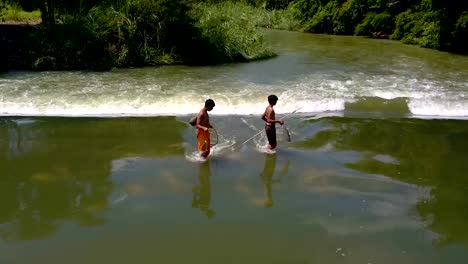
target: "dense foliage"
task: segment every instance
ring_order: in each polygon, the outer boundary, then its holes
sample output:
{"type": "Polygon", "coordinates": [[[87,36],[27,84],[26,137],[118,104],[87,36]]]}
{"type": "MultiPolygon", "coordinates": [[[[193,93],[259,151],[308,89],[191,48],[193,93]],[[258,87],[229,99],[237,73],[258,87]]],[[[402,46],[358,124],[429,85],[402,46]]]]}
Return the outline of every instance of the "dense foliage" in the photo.
{"type": "Polygon", "coordinates": [[[0,20],[1,22],[6,21],[25,21],[27,22],[35,20],[40,19],[41,15],[41,14],[38,10],[31,12],[25,12],[18,3],[14,2],[5,2],[0,0],[0,20]]]}
{"type": "Polygon", "coordinates": [[[396,40],[401,40],[406,43],[415,44],[425,47],[446,50],[463,53],[468,53],[467,33],[468,29],[468,1],[447,0],[320,0],[295,0],[288,7],[298,10],[298,17],[304,30],[308,32],[335,34],[350,34],[374,37],[389,37],[396,40]]]}
{"type": "Polygon", "coordinates": [[[381,38],[389,38],[426,47],[468,54],[468,1],[446,0],[241,0],[9,0],[0,2],[0,19],[23,20],[42,18],[42,25],[25,43],[28,54],[29,68],[38,69],[108,69],[112,67],[123,67],[180,63],[193,64],[206,64],[245,61],[270,57],[275,54],[267,48],[258,27],[292,30],[303,30],[307,32],[366,36],[381,38]],[[36,12],[27,13],[21,10],[36,12]]]}
{"type": "Polygon", "coordinates": [[[267,47],[259,29],[253,21],[260,23],[283,23],[280,18],[271,15],[279,12],[265,10],[258,15],[254,7],[239,3],[214,2],[207,4],[202,1],[176,0],[122,0],[90,1],[82,0],[28,1],[24,0],[22,4],[32,9],[40,8],[43,22],[41,26],[25,43],[36,43],[28,46],[30,67],[37,70],[58,69],[90,69],[99,70],[114,67],[124,67],[181,63],[188,64],[207,64],[255,60],[274,56],[273,52],[267,47]],[[244,15],[238,16],[241,9],[244,15]]]}

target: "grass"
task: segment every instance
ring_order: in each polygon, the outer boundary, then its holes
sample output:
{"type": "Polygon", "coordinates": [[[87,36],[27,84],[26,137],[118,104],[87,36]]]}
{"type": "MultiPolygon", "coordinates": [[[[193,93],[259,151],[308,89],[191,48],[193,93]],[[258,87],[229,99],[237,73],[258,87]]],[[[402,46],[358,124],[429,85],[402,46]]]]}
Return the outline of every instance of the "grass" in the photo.
{"type": "MultiPolygon", "coordinates": [[[[83,69],[104,70],[116,67],[137,67],[151,65],[181,64],[200,65],[250,61],[270,58],[276,55],[264,38],[261,27],[291,30],[299,25],[293,9],[271,11],[241,3],[223,2],[216,4],[189,4],[184,0],[122,0],[122,4],[118,6],[99,5],[94,7],[85,14],[60,14],[60,23],[53,26],[43,25],[29,37],[28,42],[36,44],[28,48],[28,64],[34,70],[76,70],[83,69]]],[[[0,20],[18,24],[40,23],[41,12],[23,12],[19,6],[5,4],[0,0],[0,20]]]]}
{"type": "Polygon", "coordinates": [[[256,16],[256,12],[255,8],[240,3],[222,2],[223,3],[209,5],[205,4],[199,4],[193,8],[191,15],[196,22],[195,26],[200,30],[202,38],[208,41],[211,46],[210,50],[217,53],[210,56],[221,62],[248,61],[268,58],[275,56],[272,50],[267,46],[262,34],[257,27],[260,17],[256,16]]]}
{"type": "Polygon", "coordinates": [[[9,21],[18,22],[35,22],[40,21],[41,17],[41,12],[38,10],[31,12],[27,12],[22,10],[21,7],[16,4],[11,4],[0,2],[0,21],[3,22],[11,22],[9,21]]]}

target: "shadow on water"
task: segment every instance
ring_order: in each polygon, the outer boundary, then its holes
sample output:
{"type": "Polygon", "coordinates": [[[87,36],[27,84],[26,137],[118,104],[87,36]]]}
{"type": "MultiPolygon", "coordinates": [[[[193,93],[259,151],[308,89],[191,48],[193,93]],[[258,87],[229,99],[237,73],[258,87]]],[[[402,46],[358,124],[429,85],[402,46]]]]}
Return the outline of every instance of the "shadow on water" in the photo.
{"type": "Polygon", "coordinates": [[[468,180],[466,172],[468,168],[468,122],[453,120],[385,119],[324,118],[317,120],[312,120],[310,126],[315,127],[315,132],[308,138],[295,144],[298,148],[317,149],[325,149],[332,152],[350,151],[359,153],[361,158],[356,162],[347,162],[345,166],[352,169],[369,174],[382,175],[420,186],[431,187],[430,199],[418,201],[414,209],[415,213],[425,222],[427,227],[441,236],[435,241],[437,245],[462,244],[468,247],[468,230],[465,223],[468,216],[468,180]]]}
{"type": "Polygon", "coordinates": [[[161,157],[182,154],[183,150],[182,130],[186,127],[174,118],[121,118],[117,119],[57,118],[12,118],[0,118],[0,238],[7,240],[30,240],[44,238],[56,233],[65,221],[75,221],[81,226],[92,226],[104,224],[106,220],[103,213],[109,208],[109,197],[113,189],[113,183],[110,177],[113,164],[112,160],[128,157],[142,156],[161,157]]]}
{"type": "Polygon", "coordinates": [[[267,209],[268,208],[273,206],[272,189],[273,179],[273,175],[275,171],[276,163],[276,156],[275,154],[273,155],[265,155],[265,162],[263,171],[261,175],[263,184],[264,186],[264,194],[265,198],[264,205],[267,209]]]}
{"type": "Polygon", "coordinates": [[[289,159],[286,163],[277,174],[277,178],[274,178],[275,174],[277,159],[277,154],[272,155],[268,154],[265,157],[265,161],[263,170],[261,174],[262,184],[263,182],[264,196],[264,207],[268,208],[272,207],[274,204],[272,190],[273,184],[280,183],[282,178],[289,173],[288,172],[290,163],[289,159]]]}
{"type": "Polygon", "coordinates": [[[209,218],[213,218],[217,213],[211,208],[211,185],[210,180],[212,173],[211,174],[210,162],[208,159],[206,162],[200,163],[199,168],[199,176],[198,174],[199,186],[194,186],[192,190],[193,194],[193,198],[192,205],[193,208],[198,208],[204,214],[209,218]]]}

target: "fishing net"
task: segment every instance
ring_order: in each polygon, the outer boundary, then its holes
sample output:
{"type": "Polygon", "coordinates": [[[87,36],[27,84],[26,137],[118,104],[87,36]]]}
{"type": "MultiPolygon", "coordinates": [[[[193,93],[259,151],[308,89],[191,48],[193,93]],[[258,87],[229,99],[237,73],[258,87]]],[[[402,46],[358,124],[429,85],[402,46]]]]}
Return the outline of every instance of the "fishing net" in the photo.
{"type": "Polygon", "coordinates": [[[283,127],[283,134],[284,138],[287,142],[291,142],[291,138],[290,133],[288,129],[284,124],[283,127]]]}
{"type": "Polygon", "coordinates": [[[197,116],[194,117],[189,120],[189,124],[192,126],[196,126],[197,116]]]}
{"type": "Polygon", "coordinates": [[[218,134],[216,129],[212,128],[209,129],[210,137],[210,145],[211,147],[216,145],[217,143],[218,145],[218,134]]]}

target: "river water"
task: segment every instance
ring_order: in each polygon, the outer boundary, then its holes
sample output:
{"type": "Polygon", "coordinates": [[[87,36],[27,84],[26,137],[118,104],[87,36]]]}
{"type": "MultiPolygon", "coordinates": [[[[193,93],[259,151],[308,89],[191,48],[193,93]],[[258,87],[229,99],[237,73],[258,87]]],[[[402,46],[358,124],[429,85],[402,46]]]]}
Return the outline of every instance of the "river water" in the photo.
{"type": "Polygon", "coordinates": [[[11,72],[0,76],[0,263],[389,263],[465,263],[468,258],[468,176],[468,58],[385,40],[272,31],[265,35],[279,56],[259,62],[200,67],[172,66],[114,70],[109,72],[11,72]],[[200,109],[207,98],[215,99],[216,106],[210,114],[217,133],[212,155],[203,163],[196,156],[195,130],[186,123],[200,109]],[[291,138],[289,143],[282,127],[277,126],[279,146],[275,154],[264,153],[266,141],[260,116],[266,106],[269,93],[280,97],[276,109],[278,117],[283,116],[291,138]]]}
{"type": "Polygon", "coordinates": [[[178,115],[197,112],[206,98],[211,97],[218,103],[214,115],[243,115],[260,113],[265,106],[265,96],[273,92],[281,98],[277,108],[278,113],[287,113],[300,107],[299,112],[313,113],[376,112],[392,113],[407,116],[466,118],[468,114],[468,58],[390,41],[322,35],[300,34],[293,32],[273,32],[266,36],[280,55],[275,59],[245,64],[237,64],[203,67],[171,66],[152,68],[116,70],[102,73],[67,72],[11,73],[1,78],[0,114],[7,115],[95,116],[137,116],[178,115]]]}

